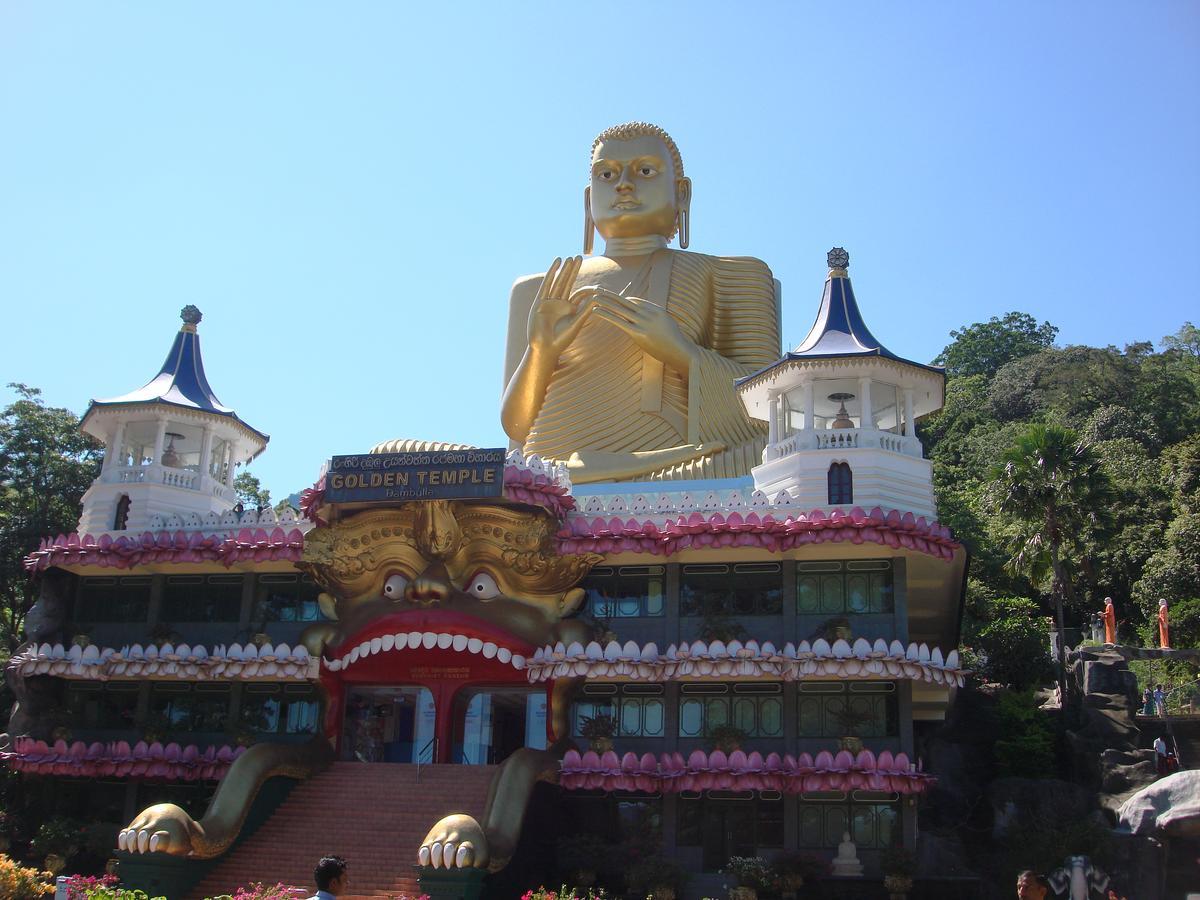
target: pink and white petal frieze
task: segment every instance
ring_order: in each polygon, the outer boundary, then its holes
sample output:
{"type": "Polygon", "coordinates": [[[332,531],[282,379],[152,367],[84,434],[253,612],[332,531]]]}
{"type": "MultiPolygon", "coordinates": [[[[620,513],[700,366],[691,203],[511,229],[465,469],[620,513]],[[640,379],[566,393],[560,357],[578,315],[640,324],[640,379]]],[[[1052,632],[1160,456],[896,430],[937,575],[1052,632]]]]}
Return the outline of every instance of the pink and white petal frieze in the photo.
{"type": "Polygon", "coordinates": [[[291,647],[285,643],[256,645],[251,643],[214,646],[210,649],[200,645],[177,644],[148,645],[134,644],[117,648],[92,646],[84,647],[43,644],[30,646],[12,659],[10,665],[20,676],[47,675],[76,679],[101,681],[145,678],[189,680],[246,680],[301,681],[315,680],[318,675],[318,660],[301,644],[291,647]]]}
{"type": "Polygon", "coordinates": [[[845,750],[793,755],[751,753],[696,750],[686,757],[679,753],[619,755],[611,750],[604,753],[568,751],[561,762],[560,782],[568,790],[612,790],[671,793],[707,790],[773,790],[792,794],[816,791],[864,789],[909,794],[921,794],[937,781],[917,762],[913,764],[905,753],[875,752],[864,749],[856,754],[845,750]]]}
{"type": "Polygon", "coordinates": [[[894,549],[909,549],[949,561],[960,546],[947,527],[907,512],[876,507],[867,512],[856,506],[846,513],[838,508],[827,513],[819,508],[806,512],[788,508],[792,498],[785,492],[770,506],[761,492],[755,491],[747,504],[743,498],[719,498],[715,492],[701,498],[687,494],[659,496],[652,513],[627,514],[634,509],[649,511],[650,501],[641,494],[628,500],[621,496],[605,498],[597,495],[588,498],[582,509],[567,515],[557,535],[561,553],[612,553],[628,552],[668,555],[687,549],[739,547],[752,547],[781,552],[804,545],[830,542],[875,543],[894,549]]]}
{"type": "Polygon", "coordinates": [[[487,660],[494,659],[519,671],[523,671],[527,666],[527,647],[515,649],[486,638],[448,632],[416,631],[402,632],[383,634],[355,644],[339,647],[335,657],[321,659],[326,669],[334,672],[348,669],[356,663],[378,654],[403,653],[407,651],[418,651],[422,653],[435,649],[463,654],[478,655],[487,660]]]}
{"type": "Polygon", "coordinates": [[[83,565],[122,569],[153,563],[177,563],[218,562],[228,567],[237,562],[261,562],[277,560],[299,561],[303,548],[303,531],[297,527],[285,532],[280,526],[271,530],[243,528],[233,533],[206,534],[200,531],[149,531],[137,536],[103,534],[99,536],[71,534],[42,540],[38,549],[24,558],[24,567],[31,572],[58,566],[83,565]]]}
{"type": "Polygon", "coordinates": [[[631,640],[623,644],[613,640],[603,647],[597,642],[547,645],[536,650],[526,665],[527,677],[533,683],[568,677],[623,679],[658,682],[681,680],[740,678],[767,678],[794,681],[809,679],[899,679],[962,687],[968,670],[961,668],[957,649],[944,655],[940,649],[921,644],[860,638],[851,643],[845,640],[787,643],[779,649],[771,641],[698,641],[671,645],[662,653],[654,642],[641,646],[631,640]]]}
{"type": "Polygon", "coordinates": [[[226,745],[201,748],[194,745],[187,745],[138,742],[132,745],[125,741],[86,743],[82,741],[67,742],[60,740],[51,744],[28,737],[16,737],[11,751],[0,752],[0,760],[16,770],[30,773],[85,777],[133,777],[177,781],[220,780],[233,762],[246,748],[226,745]]]}

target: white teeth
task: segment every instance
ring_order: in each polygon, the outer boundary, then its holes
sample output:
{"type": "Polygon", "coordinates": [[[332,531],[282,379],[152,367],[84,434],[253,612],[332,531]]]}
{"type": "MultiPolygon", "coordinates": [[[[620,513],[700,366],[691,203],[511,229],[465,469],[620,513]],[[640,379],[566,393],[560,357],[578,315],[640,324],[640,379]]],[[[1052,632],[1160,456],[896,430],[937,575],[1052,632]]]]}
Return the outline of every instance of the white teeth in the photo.
{"type": "Polygon", "coordinates": [[[380,652],[382,648],[382,639],[378,637],[371,639],[369,646],[369,651],[372,655],[380,652]]]}
{"type": "Polygon", "coordinates": [[[434,633],[430,632],[426,632],[422,635],[421,642],[422,646],[426,649],[433,649],[436,644],[438,636],[434,633]]]}
{"type": "Polygon", "coordinates": [[[447,649],[450,647],[453,640],[453,635],[444,633],[437,634],[437,647],[440,649],[447,649]]]}
{"type": "Polygon", "coordinates": [[[497,645],[491,642],[486,642],[482,648],[482,655],[488,659],[495,657],[498,649],[497,645]]]}
{"type": "Polygon", "coordinates": [[[483,641],[477,638],[470,638],[467,643],[467,648],[470,653],[475,654],[479,653],[483,646],[483,641]]]}
{"type": "Polygon", "coordinates": [[[395,636],[390,634],[383,636],[381,640],[381,649],[385,652],[389,652],[393,650],[395,646],[395,636]]]}
{"type": "Polygon", "coordinates": [[[342,662],[338,659],[334,659],[326,662],[327,668],[331,671],[339,671],[342,667],[342,662]]]}
{"type": "Polygon", "coordinates": [[[408,633],[408,644],[410,648],[415,649],[419,648],[421,645],[422,637],[422,633],[414,631],[408,633]]]}
{"type": "Polygon", "coordinates": [[[526,662],[525,657],[517,654],[513,654],[511,662],[515,669],[521,670],[525,668],[526,662]]]}
{"type": "Polygon", "coordinates": [[[394,646],[396,650],[404,650],[409,646],[408,633],[398,633],[393,636],[394,640],[394,646]]]}
{"type": "Polygon", "coordinates": [[[354,647],[350,652],[350,653],[346,659],[348,665],[356,662],[360,655],[360,651],[358,647],[354,647]]]}
{"type": "Polygon", "coordinates": [[[369,641],[363,641],[358,647],[360,658],[364,658],[372,653],[371,644],[369,641]]]}
{"type": "Polygon", "coordinates": [[[452,641],[452,647],[457,652],[461,652],[467,647],[468,639],[465,635],[454,635],[452,641]]]}
{"type": "Polygon", "coordinates": [[[497,652],[497,657],[501,663],[509,663],[511,659],[512,655],[511,651],[506,648],[500,647],[497,652]]]}

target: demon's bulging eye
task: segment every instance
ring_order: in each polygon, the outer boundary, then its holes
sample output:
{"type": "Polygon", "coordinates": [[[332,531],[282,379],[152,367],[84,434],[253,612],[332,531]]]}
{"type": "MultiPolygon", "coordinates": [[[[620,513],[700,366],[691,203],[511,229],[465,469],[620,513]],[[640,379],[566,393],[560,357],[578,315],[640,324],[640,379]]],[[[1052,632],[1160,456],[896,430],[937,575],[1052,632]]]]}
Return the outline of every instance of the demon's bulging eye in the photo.
{"type": "Polygon", "coordinates": [[[383,594],[387,599],[399,599],[403,598],[409,579],[404,575],[398,573],[390,575],[384,583],[383,594]]]}
{"type": "Polygon", "coordinates": [[[485,600],[490,600],[500,595],[500,590],[494,578],[486,572],[481,571],[475,575],[466,588],[465,593],[478,599],[485,600]]]}

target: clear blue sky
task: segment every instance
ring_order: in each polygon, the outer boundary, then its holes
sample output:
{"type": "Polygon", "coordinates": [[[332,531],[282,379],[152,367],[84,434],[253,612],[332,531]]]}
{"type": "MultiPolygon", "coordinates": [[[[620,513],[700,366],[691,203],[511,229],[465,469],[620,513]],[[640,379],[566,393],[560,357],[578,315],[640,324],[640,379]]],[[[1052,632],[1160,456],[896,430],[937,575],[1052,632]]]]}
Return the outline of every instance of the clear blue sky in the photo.
{"type": "Polygon", "coordinates": [[[513,278],[579,249],[588,149],[597,130],[630,118],[658,122],[676,137],[694,186],[692,250],[763,257],[784,283],[785,343],[796,344],[813,320],[830,245],[847,247],[859,302],[872,329],[892,350],[923,362],[936,356],[953,328],[1019,308],[1060,326],[1060,342],[1104,345],[1159,338],[1200,317],[1200,5],[1194,2],[794,3],[52,3],[0,1],[0,300],[0,380],[41,386],[48,402],[82,412],[89,398],[121,394],[149,380],[167,351],[184,304],[198,304],[207,374],[220,398],[273,440],[253,469],[277,497],[310,484],[324,458],[398,436],[501,445],[498,411],[508,291],[513,278]]]}

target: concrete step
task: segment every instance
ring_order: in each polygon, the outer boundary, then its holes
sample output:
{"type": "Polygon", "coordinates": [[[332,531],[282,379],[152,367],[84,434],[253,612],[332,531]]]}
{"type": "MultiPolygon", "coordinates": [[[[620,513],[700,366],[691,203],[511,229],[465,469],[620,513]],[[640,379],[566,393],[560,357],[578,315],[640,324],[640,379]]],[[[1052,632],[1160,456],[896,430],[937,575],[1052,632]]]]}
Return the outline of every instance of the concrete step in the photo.
{"type": "Polygon", "coordinates": [[[231,892],[252,882],[283,883],[314,889],[312,872],[319,857],[334,853],[347,859],[351,892],[346,899],[391,897],[406,891],[415,897],[418,893],[414,867],[420,841],[437,820],[456,811],[481,816],[491,780],[498,766],[372,764],[342,761],[294,788],[282,805],[257,831],[223,858],[188,898],[194,900],[231,892]]]}

